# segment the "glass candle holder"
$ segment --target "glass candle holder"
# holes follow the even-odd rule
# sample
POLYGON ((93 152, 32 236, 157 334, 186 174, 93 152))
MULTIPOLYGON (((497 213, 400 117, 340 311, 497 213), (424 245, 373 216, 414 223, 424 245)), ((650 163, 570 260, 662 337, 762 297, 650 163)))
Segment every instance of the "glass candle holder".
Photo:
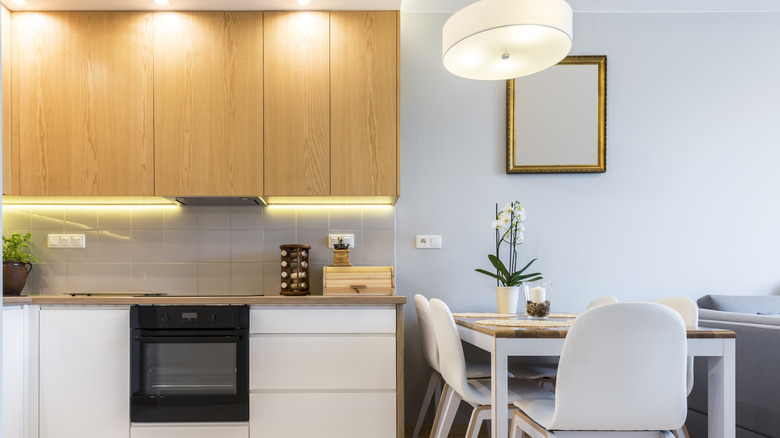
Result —
POLYGON ((550 313, 550 296, 552 285, 552 281, 541 280, 536 282, 524 283, 524 288, 526 304, 526 314, 529 319, 546 319, 550 313))

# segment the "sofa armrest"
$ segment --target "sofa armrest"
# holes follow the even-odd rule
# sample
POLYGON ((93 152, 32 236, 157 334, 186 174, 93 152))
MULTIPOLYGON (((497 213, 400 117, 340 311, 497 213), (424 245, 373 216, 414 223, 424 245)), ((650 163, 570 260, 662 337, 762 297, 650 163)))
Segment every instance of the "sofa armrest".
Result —
POLYGON ((699 326, 704 327, 708 327, 707 322, 712 321, 754 324, 759 325, 776 326, 780 327, 780 315, 764 315, 748 313, 743 313, 703 309, 699 309, 699 326))
MULTIPOLYGON (((713 311, 716 313, 707 315, 707 319, 700 320, 699 326, 733 330, 736 334, 736 423, 741 428, 768 436, 775 436, 780 427, 780 371, 776 365, 780 360, 780 323, 776 323, 780 317, 760 315, 748 315, 713 311), (772 319, 773 324, 759 324, 744 321, 762 321, 767 318, 772 319), (729 318, 738 319, 730 322, 729 318), (716 316, 718 319, 708 319, 716 316)), ((698 356, 695 360, 694 387, 688 400, 689 408, 702 413, 707 413, 707 358, 698 356)))

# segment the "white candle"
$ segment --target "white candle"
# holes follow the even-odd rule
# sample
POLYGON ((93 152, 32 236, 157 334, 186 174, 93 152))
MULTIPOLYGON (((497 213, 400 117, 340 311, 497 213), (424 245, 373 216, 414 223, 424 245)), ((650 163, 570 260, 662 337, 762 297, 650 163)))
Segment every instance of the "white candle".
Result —
POLYGON ((543 303, 546 299, 546 290, 542 287, 538 286, 534 287, 530 290, 530 301, 534 303, 543 303))

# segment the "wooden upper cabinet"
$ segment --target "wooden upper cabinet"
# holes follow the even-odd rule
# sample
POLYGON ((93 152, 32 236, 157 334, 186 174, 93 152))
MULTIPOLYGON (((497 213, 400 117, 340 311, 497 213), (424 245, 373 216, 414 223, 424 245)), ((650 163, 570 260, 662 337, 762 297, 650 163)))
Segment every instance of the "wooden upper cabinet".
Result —
POLYGON ((153 195, 152 80, 153 59, 152 34, 152 14, 144 12, 49 12, 43 13, 14 13, 12 18, 13 42, 13 168, 20 185, 12 190, 14 195, 153 195))
POLYGON ((262 12, 168 12, 154 14, 154 96, 155 194, 161 196, 257 196, 263 193, 263 45, 262 12))
POLYGON ((331 13, 331 112, 331 196, 394 196, 398 194, 398 30, 398 13, 394 11, 347 11, 331 13))
POLYGON ((2 163, 3 181, 2 194, 12 194, 14 189, 18 187, 18 180, 13 183, 12 174, 12 128, 11 83, 11 12, 4 6, 0 6, 0 41, 2 44, 0 47, 2 59, 2 163))
POLYGON ((325 12, 265 12, 264 17, 264 64, 265 188, 265 196, 321 196, 330 195, 329 45, 329 14, 325 12))

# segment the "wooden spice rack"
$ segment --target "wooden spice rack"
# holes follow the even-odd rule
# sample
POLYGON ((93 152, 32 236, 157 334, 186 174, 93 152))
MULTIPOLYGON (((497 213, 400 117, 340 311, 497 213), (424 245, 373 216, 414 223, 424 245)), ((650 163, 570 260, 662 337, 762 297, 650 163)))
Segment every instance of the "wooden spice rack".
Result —
POLYGON ((312 246, 303 244, 286 244, 280 246, 281 264, 280 280, 281 290, 279 294, 289 296, 301 296, 310 294, 310 286, 309 253, 312 246))

